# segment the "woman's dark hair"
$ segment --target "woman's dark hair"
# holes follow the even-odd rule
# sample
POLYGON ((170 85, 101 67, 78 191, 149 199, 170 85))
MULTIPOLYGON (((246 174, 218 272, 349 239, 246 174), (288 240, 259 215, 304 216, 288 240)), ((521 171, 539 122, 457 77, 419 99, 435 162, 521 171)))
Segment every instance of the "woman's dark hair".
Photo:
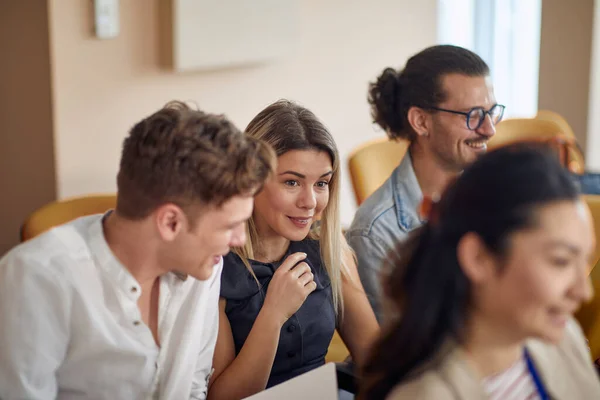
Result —
POLYGON ((442 79, 445 75, 454 73, 476 77, 489 75, 489 67, 478 55, 471 51, 461 47, 449 45, 437 45, 428 48, 411 57, 402 71, 397 71, 392 68, 386 68, 374 83, 369 84, 368 99, 374 121, 385 130, 391 139, 402 138, 412 141, 416 136, 407 119, 409 109, 414 106, 425 108, 437 106, 447 98, 442 86, 442 79))
POLYGON ((461 343, 463 337, 463 328, 471 306, 471 284, 459 265, 456 252, 460 239, 469 232, 476 233, 490 250, 501 259, 508 254, 510 235, 516 231, 536 226, 536 208, 557 201, 576 201, 579 197, 579 191, 568 171, 561 166, 554 153, 544 147, 528 145, 512 145, 494 151, 481 157, 463 172, 461 176, 447 188, 441 199, 432 209, 428 222, 409 236, 408 240, 400 244, 387 263, 391 268, 384 278, 383 291, 393 316, 374 346, 364 369, 360 399, 382 399, 400 382, 426 368, 442 354, 442 344, 449 338, 461 343))

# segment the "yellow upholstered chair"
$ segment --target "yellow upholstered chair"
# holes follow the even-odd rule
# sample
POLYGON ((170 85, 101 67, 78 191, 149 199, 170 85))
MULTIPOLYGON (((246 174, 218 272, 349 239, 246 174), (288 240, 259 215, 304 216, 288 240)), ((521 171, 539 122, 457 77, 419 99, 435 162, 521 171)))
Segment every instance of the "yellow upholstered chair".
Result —
POLYGON ((600 195, 585 195, 583 196, 591 211, 594 221, 595 231, 597 243, 595 255, 594 259, 595 261, 595 267, 591 270, 592 277, 597 278, 600 282, 600 195))
POLYGON ((576 138, 575 134, 571 127, 563 116, 553 111, 547 110, 539 110, 534 119, 542 120, 551 121, 555 123, 560 127, 564 134, 576 138))
POLYGON ((329 346, 328 351, 326 357, 326 362, 343 362, 350 354, 347 348, 336 330, 329 346))
POLYGON ((546 119, 513 118, 501 121, 496 127, 496 133, 489 142, 489 149, 492 150, 510 144, 520 142, 544 142, 554 146, 557 150, 562 163, 572 172, 577 173, 583 173, 585 167, 583 155, 577 144, 576 140, 571 130, 566 131, 557 122, 546 119))
POLYGON ((42 207, 30 214, 22 226, 21 231, 21 240, 24 241, 30 239, 51 228, 65 223, 82 216, 90 215, 104 212, 116 206, 116 195, 93 195, 66 199, 53 202, 42 207))
POLYGON ((564 134, 573 139, 575 144, 575 148, 570 148, 570 157, 576 160, 580 164, 584 166, 583 153, 576 140, 576 136, 573 130, 566 119, 561 115, 553 111, 547 110, 539 110, 535 118, 540 120, 544 120, 551 121, 555 123, 560 127, 564 134))
POLYGON ((357 204, 359 205, 378 188, 380 187, 391 174, 394 169, 399 165, 407 150, 409 142, 405 140, 391 141, 387 138, 383 138, 373 140, 362 145, 356 149, 349 155, 348 164, 353 187, 357 204))
POLYGON ((587 339, 588 339, 591 352, 594 359, 600 358, 600 195, 585 195, 584 198, 589 206, 593 216, 596 236, 598 242, 596 247, 596 251, 592 261, 593 267, 590 274, 595 292, 595 297, 591 302, 583 306, 576 315, 576 317, 581 325, 587 339))

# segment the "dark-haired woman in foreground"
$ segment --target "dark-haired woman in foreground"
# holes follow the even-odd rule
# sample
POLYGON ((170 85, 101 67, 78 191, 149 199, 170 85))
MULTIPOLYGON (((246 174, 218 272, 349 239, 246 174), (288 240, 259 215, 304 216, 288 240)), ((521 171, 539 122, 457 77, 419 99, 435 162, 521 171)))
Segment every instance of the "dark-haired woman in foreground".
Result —
POLYGON ((593 367, 583 334, 573 315, 582 302, 589 300, 593 294, 588 276, 589 260, 595 245, 591 216, 568 172, 548 152, 521 146, 500 149, 482 157, 464 172, 447 190, 439 203, 433 205, 426 224, 409 237, 398 252, 403 258, 391 261, 392 268, 384 286, 386 298, 398 317, 390 322, 374 349, 365 367, 361 398, 366 399, 600 399, 600 382, 593 367))

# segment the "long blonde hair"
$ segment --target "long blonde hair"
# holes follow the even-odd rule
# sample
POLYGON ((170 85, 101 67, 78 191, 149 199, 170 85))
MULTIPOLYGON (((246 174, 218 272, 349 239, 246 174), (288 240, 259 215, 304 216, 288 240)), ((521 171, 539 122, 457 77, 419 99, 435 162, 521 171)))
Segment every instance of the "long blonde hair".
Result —
MULTIPOLYGON (((319 229, 310 231, 309 238, 319 240, 322 263, 328 273, 331 283, 333 304, 338 316, 343 309, 342 286, 342 274, 347 270, 343 255, 351 252, 347 242, 343 240, 339 212, 340 190, 340 162, 338 149, 331 134, 312 112, 305 108, 288 100, 280 100, 265 108, 250 122, 245 131, 247 135, 263 141, 272 146, 278 157, 291 150, 316 150, 326 152, 331 158, 333 173, 329 183, 329 201, 321 217, 319 229)), ((246 260, 253 259, 259 244, 259 237, 252 216, 247 225, 247 235, 248 239, 243 247, 232 250, 240 256, 252 274, 252 270, 246 260)))

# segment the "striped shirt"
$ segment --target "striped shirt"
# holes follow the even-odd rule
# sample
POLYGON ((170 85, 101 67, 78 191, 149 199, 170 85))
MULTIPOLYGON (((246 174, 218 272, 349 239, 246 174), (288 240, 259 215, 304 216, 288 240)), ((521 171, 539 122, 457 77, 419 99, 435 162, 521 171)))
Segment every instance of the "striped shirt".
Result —
POLYGON ((484 379, 483 382, 484 389, 490 400, 541 400, 536 386, 532 376, 528 368, 525 357, 521 357, 515 364, 508 369, 496 375, 484 379))

